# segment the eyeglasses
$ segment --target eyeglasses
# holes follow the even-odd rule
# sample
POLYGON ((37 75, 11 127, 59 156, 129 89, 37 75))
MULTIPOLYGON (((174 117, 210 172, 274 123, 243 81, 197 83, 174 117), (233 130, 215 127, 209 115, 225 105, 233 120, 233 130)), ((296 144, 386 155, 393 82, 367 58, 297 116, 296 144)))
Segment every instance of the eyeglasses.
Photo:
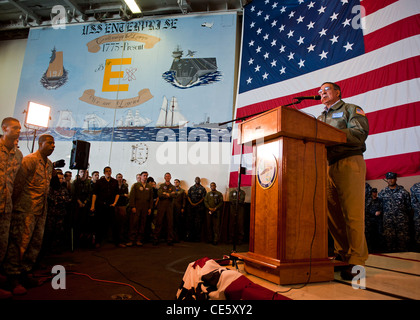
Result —
POLYGON ((317 92, 320 94, 322 94, 323 91, 327 91, 331 89, 332 88, 328 86, 323 89, 321 89, 317 92))

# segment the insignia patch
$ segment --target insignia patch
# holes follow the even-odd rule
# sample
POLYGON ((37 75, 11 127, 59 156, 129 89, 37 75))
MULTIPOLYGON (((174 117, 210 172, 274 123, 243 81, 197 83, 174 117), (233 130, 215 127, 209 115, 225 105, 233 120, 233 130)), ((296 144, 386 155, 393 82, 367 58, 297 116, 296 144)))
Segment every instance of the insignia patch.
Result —
POLYGON ((365 116, 365 115, 364 111, 360 108, 356 108, 356 114, 359 114, 365 116))

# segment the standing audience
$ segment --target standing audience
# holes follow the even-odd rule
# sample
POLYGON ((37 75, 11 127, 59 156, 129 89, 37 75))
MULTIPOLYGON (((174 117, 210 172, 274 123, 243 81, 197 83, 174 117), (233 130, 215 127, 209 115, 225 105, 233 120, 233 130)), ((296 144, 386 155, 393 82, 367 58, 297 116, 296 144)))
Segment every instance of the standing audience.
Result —
POLYGON ((218 244, 220 233, 220 226, 222 211, 221 209, 223 205, 223 194, 216 190, 216 183, 212 182, 210 185, 211 191, 206 193, 206 195, 204 199, 204 203, 207 210, 206 216, 207 230, 207 241, 216 245, 218 244))
POLYGON ((411 193, 411 201, 413 212, 413 219, 414 239, 414 247, 417 252, 420 252, 420 182, 418 182, 413 185, 410 189, 411 193))
POLYGON ((126 238, 125 235, 125 230, 127 215, 127 209, 129 193, 128 189, 128 185, 124 181, 123 176, 120 172, 116 175, 116 179, 118 183, 118 193, 119 197, 115 207, 115 217, 113 225, 114 229, 114 240, 116 245, 120 247, 125 247, 126 238))
POLYGON ((155 228, 153 234, 153 245, 157 245, 158 243, 162 227, 164 222, 166 222, 166 233, 167 231, 166 240, 168 245, 173 245, 173 239, 174 241, 173 232, 173 200, 175 197, 175 187, 170 183, 171 178, 171 174, 167 172, 164 176, 165 182, 161 184, 158 190, 158 194, 159 200, 158 204, 156 221, 155 228))
MULTIPOLYGON (((2 120, 1 126, 3 133, 0 139, 0 265, 1 267, 7 250, 12 212, 13 209, 12 198, 16 175, 21 165, 23 156, 21 152, 17 147, 16 141, 18 140, 20 134, 21 128, 20 122, 14 118, 9 117, 2 120)), ((8 291, 0 288, 0 299, 5 299, 11 297, 11 293, 8 291)), ((2 269, 0 269, 0 283, 6 283, 6 277, 2 269)))
POLYGON ((174 241, 179 242, 180 240, 184 240, 185 234, 185 214, 184 216, 186 201, 186 196, 185 189, 181 188, 179 178, 174 180, 175 191, 175 195, 173 203, 173 208, 174 230, 174 241))
POLYGON ((134 184, 131 188, 129 198, 129 206, 131 210, 130 214, 129 225, 129 241, 126 245, 131 247, 134 243, 138 246, 142 246, 145 240, 146 222, 148 217, 151 215, 153 206, 153 187, 147 182, 148 174, 145 170, 140 174, 139 179, 140 181, 134 184))
POLYGON ((53 136, 46 134, 42 134, 38 140, 39 150, 28 155, 23 158, 21 167, 17 173, 13 193, 13 211, 10 229, 9 243, 4 264, 4 269, 9 278, 13 294, 26 294, 26 286, 35 286, 39 284, 37 279, 29 276, 32 270, 36 261, 41 248, 44 232, 47 213, 47 201, 50 182, 53 172, 53 167, 52 163, 47 157, 53 153, 55 146, 55 142, 53 136))
MULTIPOLYGON (((104 240, 109 238, 111 222, 115 214, 115 207, 118 201, 119 195, 118 181, 111 177, 112 169, 108 166, 103 169, 104 176, 97 181, 94 186, 92 198, 91 212, 94 212, 95 236, 95 245, 98 249, 104 240)), ((114 236, 114 241, 115 239, 115 233, 114 236)))
POLYGON ((201 233, 204 220, 205 209, 204 204, 204 198, 206 194, 206 189, 201 185, 201 181, 200 177, 195 177, 195 184, 189 188, 187 198, 188 202, 187 221, 187 232, 186 239, 189 241, 194 241, 196 242, 201 241, 201 233))
POLYGON ((93 244, 93 217, 90 210, 91 205, 93 185, 88 178, 87 170, 80 169, 76 178, 72 184, 73 218, 74 240, 77 247, 82 246, 80 247, 88 246, 93 244))
POLYGON ((370 188, 370 192, 366 195, 365 212, 365 233, 369 251, 371 253, 377 252, 381 252, 383 248, 383 241, 382 237, 383 231, 383 215, 381 211, 382 209, 382 202, 378 195, 377 188, 370 188))
POLYGON ((44 254, 52 253, 54 254, 61 253, 65 248, 66 240, 71 237, 69 233, 65 232, 64 221, 67 214, 67 206, 71 201, 70 194, 65 181, 64 176, 61 172, 57 172, 52 178, 50 183, 50 187, 48 195, 48 210, 43 241, 43 248, 44 254))
POLYGON ((383 214, 383 234, 387 252, 394 252, 407 251, 410 243, 410 223, 411 205, 410 194, 404 188, 396 183, 397 179, 397 174, 389 171, 386 175, 388 186, 380 191, 379 195, 378 195, 382 203, 382 207, 381 211, 383 214))

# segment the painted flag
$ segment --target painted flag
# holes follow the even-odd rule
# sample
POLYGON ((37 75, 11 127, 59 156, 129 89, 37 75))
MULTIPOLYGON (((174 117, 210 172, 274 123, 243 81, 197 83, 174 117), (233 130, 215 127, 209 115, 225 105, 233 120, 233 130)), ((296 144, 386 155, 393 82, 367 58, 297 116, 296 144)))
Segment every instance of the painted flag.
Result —
MULTIPOLYGON (((420 1, 416 0, 312 0, 254 0, 244 8, 240 71, 236 104, 236 119, 297 101, 294 97, 316 95, 322 83, 328 81, 337 83, 342 88, 342 100, 360 106, 368 117, 370 128, 366 143, 367 149, 364 155, 367 166, 367 180, 384 178, 386 172, 391 171, 401 176, 420 175, 420 1)), ((230 187, 237 187, 239 162, 247 168, 247 174, 242 176, 242 186, 251 186, 252 148, 248 144, 243 147, 243 155, 240 160, 241 149, 237 143, 238 129, 233 126, 233 153, 230 171, 230 187)), ((316 117, 320 115, 325 106, 314 100, 306 100, 292 106, 316 117)))

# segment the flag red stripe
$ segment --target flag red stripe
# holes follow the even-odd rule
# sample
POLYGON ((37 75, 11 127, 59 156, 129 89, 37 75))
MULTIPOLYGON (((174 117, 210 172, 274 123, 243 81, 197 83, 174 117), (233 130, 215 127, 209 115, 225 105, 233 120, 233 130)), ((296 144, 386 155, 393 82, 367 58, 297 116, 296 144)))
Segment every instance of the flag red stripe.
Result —
POLYGON ((420 175, 420 152, 416 152, 403 154, 379 158, 369 159, 365 160, 367 168, 367 174, 366 179, 368 180, 381 179, 385 178, 385 174, 390 171, 398 174, 398 176, 409 176, 420 175))
POLYGON ((365 1, 361 2, 361 5, 364 7, 366 16, 367 15, 369 15, 398 1, 399 0, 384 0, 380 1, 376 0, 365 1))
POLYGON ((365 48, 365 53, 370 52, 395 42, 418 34, 420 33, 420 16, 419 14, 411 16, 391 24, 372 33, 364 36, 365 48))
MULTIPOLYGON (((237 187, 238 181, 238 172, 236 171, 234 172, 230 172, 229 187, 232 188, 237 187)), ((241 180, 241 186, 251 186, 252 182, 252 175, 242 175, 241 180)))
MULTIPOLYGON (((384 87, 392 84, 417 78, 420 76, 420 59, 417 57, 413 57, 393 63, 391 64, 348 79, 342 80, 337 82, 341 87, 343 94, 343 98, 357 95, 372 90, 384 87)), ((237 117, 240 117, 259 112, 271 109, 278 106, 292 102, 292 98, 296 96, 305 96, 314 95, 317 88, 316 88, 279 98, 268 100, 242 107, 237 109, 237 117)), ((302 109, 320 103, 310 100, 306 100, 299 105, 297 105, 299 109, 302 109)))
POLYGON ((366 114, 369 121, 369 135, 390 131, 412 127, 416 126, 420 126, 420 102, 416 102, 408 104, 369 113, 366 114))
POLYGON ((349 97, 380 88, 404 81, 414 79, 420 77, 420 59, 417 57, 414 57, 396 62, 357 76, 337 82, 340 85, 343 92, 343 97, 349 97))

